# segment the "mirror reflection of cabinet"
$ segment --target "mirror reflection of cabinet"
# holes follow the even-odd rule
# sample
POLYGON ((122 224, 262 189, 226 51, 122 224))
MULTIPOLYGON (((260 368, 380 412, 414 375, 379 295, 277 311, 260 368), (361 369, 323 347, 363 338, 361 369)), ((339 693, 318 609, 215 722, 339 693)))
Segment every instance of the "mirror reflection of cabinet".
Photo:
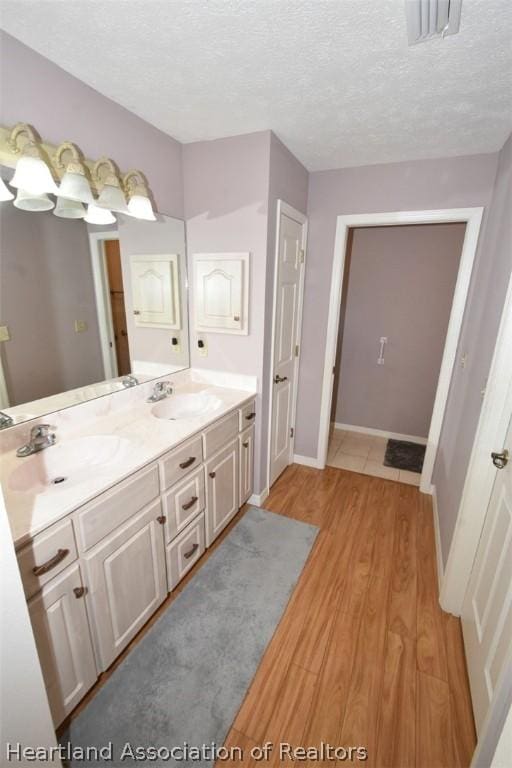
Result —
POLYGON ((178 254, 169 255, 131 255, 131 276, 133 296, 133 311, 135 324, 140 327, 155 327, 175 329, 181 329, 181 317, 179 282, 178 254))
POLYGON ((195 324, 197 330, 239 334, 248 334, 248 303, 249 253, 218 253, 214 254, 194 254, 195 324))

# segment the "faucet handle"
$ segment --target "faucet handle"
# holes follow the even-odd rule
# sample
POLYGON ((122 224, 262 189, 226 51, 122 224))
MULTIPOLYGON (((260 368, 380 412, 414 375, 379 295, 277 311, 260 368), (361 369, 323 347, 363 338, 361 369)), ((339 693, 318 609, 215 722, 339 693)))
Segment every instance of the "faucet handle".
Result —
POLYGON ((36 438, 40 438, 49 437, 50 433, 55 431, 58 428, 49 424, 44 423, 42 424, 38 424, 31 428, 30 435, 32 439, 36 438))

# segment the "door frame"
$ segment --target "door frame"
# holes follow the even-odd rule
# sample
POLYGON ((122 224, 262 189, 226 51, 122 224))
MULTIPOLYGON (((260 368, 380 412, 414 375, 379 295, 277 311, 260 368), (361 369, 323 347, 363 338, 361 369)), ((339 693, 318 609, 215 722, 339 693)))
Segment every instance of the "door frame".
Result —
POLYGON ((444 348, 427 443, 420 488, 423 493, 432 494, 432 476, 448 395, 476 252, 484 207, 341 215, 337 217, 326 342, 321 402, 320 423, 317 452, 319 468, 325 468, 328 448, 333 384, 333 371, 335 364, 348 233, 350 228, 363 226, 367 227, 447 223, 466 223, 466 228, 444 348))
POLYGON ((512 349, 510 342, 512 335, 512 275, 509 281, 491 365, 458 511, 455 527, 440 589, 440 603, 444 610, 460 616, 465 594, 469 581, 485 520, 497 471, 490 459, 491 451, 501 450, 509 424, 512 401, 512 349))
MULTIPOLYGON (((306 263, 306 252, 308 223, 307 216, 281 199, 277 199, 276 218, 274 264, 271 348, 269 384, 268 442, 267 447, 268 456, 267 467, 267 482, 266 487, 270 489, 271 477, 272 414, 273 410, 273 391, 274 363, 277 305, 277 290, 281 220, 282 213, 302 225, 302 238, 301 247, 304 253, 304 260, 301 266, 301 271, 299 283, 297 330, 295 342, 299 347, 299 353, 295 360, 294 374, 295 380, 295 390, 293 394, 291 420, 295 428, 298 390, 298 378, 301 353, 302 320, 303 312, 304 290, 306 263)), ((293 462, 295 438, 295 429, 294 434, 290 441, 290 447, 289 464, 293 462)))
POLYGON ((117 360, 114 341, 114 327, 109 292, 108 274, 105 260, 104 241, 120 240, 117 230, 102 232, 89 232, 89 241, 93 281, 102 357, 105 379, 118 378, 117 360))

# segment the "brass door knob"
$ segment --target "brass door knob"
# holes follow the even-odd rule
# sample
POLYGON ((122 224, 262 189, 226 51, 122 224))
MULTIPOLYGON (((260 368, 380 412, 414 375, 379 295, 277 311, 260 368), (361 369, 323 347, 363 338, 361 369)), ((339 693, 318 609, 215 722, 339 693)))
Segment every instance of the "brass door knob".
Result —
POLYGON ((492 452, 491 455, 492 461, 494 465, 497 469, 503 469, 507 465, 509 458, 509 453, 507 449, 504 449, 501 453, 497 452, 492 452))

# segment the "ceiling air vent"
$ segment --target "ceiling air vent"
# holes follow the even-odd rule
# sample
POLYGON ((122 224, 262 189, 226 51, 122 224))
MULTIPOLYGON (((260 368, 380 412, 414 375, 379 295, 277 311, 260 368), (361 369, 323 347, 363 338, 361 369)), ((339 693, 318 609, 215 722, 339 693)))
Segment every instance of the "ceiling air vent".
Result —
POLYGON ((455 34, 459 31, 462 0, 405 0, 408 40, 410 45, 422 42, 435 37, 455 34))

